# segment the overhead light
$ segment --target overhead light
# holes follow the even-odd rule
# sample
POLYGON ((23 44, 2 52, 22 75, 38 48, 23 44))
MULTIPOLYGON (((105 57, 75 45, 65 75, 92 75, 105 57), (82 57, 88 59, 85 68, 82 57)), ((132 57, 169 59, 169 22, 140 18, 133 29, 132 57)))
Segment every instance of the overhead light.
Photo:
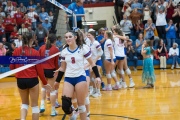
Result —
POLYGON ((97 25, 99 24, 95 21, 91 21, 93 22, 82 22, 82 25, 97 25))

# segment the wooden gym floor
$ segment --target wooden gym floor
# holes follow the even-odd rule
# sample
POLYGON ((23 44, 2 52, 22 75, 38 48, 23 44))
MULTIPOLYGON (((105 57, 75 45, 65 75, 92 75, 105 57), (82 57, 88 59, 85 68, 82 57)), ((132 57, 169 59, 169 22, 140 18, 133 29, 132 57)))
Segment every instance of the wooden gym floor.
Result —
MULTIPOLYGON (((142 84, 141 79, 141 75, 142 71, 140 69, 136 72, 132 71, 132 75, 134 80, 136 84, 135 88, 126 89, 122 89, 117 91, 102 91, 102 97, 98 98, 94 98, 90 97, 91 104, 90 108, 91 114, 91 120, 180 120, 180 69, 170 70, 171 69, 165 70, 160 70, 155 70, 156 76, 156 83, 154 89, 143 89, 144 84, 142 84)), ((18 120, 20 113, 20 99, 17 87, 16 86, 16 82, 14 77, 8 77, 0 81, 0 120, 18 120)), ((63 112, 61 108, 57 108, 58 116, 54 117, 50 117, 50 104, 46 104, 46 110, 44 114, 40 118, 40 120, 61 120, 63 116, 63 112)), ((31 114, 31 107, 28 114, 27 120, 31 120, 30 112, 31 114)), ((59 102, 61 103, 60 97, 61 93, 62 85, 61 83, 61 88, 59 91, 59 102)), ((129 80, 126 75, 127 84, 129 84, 129 80)), ((68 120, 68 117, 66 116, 65 120, 68 120)), ((104 82, 107 79, 103 78, 104 82)))

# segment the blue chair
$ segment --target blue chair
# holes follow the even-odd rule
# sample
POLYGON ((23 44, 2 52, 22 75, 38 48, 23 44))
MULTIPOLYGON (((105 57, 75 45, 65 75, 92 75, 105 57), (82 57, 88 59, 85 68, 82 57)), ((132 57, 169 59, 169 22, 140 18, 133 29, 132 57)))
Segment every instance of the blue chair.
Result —
POLYGON ((133 39, 131 40, 136 41, 137 37, 136 39, 136 36, 130 36, 130 39, 133 39))

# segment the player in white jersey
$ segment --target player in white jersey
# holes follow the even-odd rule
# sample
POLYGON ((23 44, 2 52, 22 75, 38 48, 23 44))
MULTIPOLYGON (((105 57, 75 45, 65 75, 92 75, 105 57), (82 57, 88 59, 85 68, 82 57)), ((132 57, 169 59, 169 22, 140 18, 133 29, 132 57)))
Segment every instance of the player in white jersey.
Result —
MULTIPOLYGON (((99 42, 95 40, 95 31, 91 31, 89 32, 88 33, 88 37, 91 41, 90 47, 91 49, 92 54, 92 58, 94 62, 94 64, 95 62, 97 66, 99 71, 99 73, 102 65, 101 57, 103 53, 103 51, 99 42)), ((96 87, 97 88, 93 90, 93 94, 92 95, 93 97, 97 97, 101 96, 100 89, 100 85, 99 83, 95 83, 96 87)), ((93 78, 94 76, 92 73, 92 78, 91 78, 93 82, 93 78)))
POLYGON ((64 112, 72 117, 72 113, 73 111, 71 106, 72 104, 71 100, 73 95, 74 91, 76 92, 77 101, 78 103, 78 107, 80 115, 81 120, 85 120, 87 116, 85 104, 85 100, 87 96, 88 91, 87 90, 86 75, 83 64, 84 64, 84 59, 87 59, 89 63, 92 67, 92 71, 93 70, 96 77, 96 81, 101 81, 97 66, 95 64, 91 58, 91 52, 88 47, 89 46, 83 45, 81 38, 83 38, 76 32, 72 31, 65 33, 65 39, 67 43, 67 44, 63 50, 62 49, 61 57, 62 55, 61 67, 57 70, 55 72, 55 76, 57 76, 57 78, 54 86, 57 90, 59 87, 59 82, 62 78, 65 71, 64 85, 62 95, 62 108, 64 112))
POLYGON ((125 49, 124 40, 126 40, 126 38, 127 37, 123 36, 123 34, 119 27, 115 27, 113 30, 113 35, 115 44, 114 45, 115 50, 116 62, 117 67, 118 65, 119 72, 123 81, 120 85, 122 85, 123 88, 127 88, 127 86, 125 80, 123 67, 124 65, 124 60, 126 55, 125 54, 124 47, 125 49))
POLYGON ((107 86, 102 90, 108 90, 106 91, 112 90, 111 82, 111 78, 113 78, 116 84, 113 88, 113 89, 117 89, 115 90, 119 89, 119 83, 117 79, 116 73, 114 69, 115 65, 116 59, 114 52, 114 48, 112 40, 113 40, 112 33, 113 32, 109 32, 107 30, 104 34, 105 40, 104 49, 105 59, 104 63, 106 74, 107 82, 107 86))
MULTIPOLYGON (((128 66, 127 61, 127 41, 125 41, 125 47, 126 45, 125 50, 125 56, 126 54, 124 61, 124 66, 123 67, 125 71, 129 78, 130 82, 129 87, 131 88, 135 86, 135 84, 132 78, 131 71, 128 66)), ((127 40, 129 40, 129 38, 127 35, 127 40)), ((121 84, 122 80, 122 78, 120 81, 121 84)), ((132 41, 132 40, 131 39, 131 41, 132 41)))

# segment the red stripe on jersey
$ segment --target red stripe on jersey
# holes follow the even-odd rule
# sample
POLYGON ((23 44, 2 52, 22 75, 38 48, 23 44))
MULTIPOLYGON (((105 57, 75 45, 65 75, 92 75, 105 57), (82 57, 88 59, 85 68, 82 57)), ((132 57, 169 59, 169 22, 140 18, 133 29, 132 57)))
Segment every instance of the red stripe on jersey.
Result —
MULTIPOLYGON (((34 66, 21 71, 15 74, 15 77, 18 78, 34 78, 39 76, 40 78, 40 79, 45 86, 47 83, 46 78, 45 78, 43 69, 42 64, 38 64, 34 66)), ((24 55, 22 56, 40 56, 39 53, 39 52, 32 48, 25 46, 24 49, 24 55)), ((20 48, 16 48, 14 51, 12 56, 21 56, 22 54, 22 47, 18 47, 20 48)), ((21 64, 10 64, 10 68, 11 70, 14 69, 24 66, 21 64)))
MULTIPOLYGON (((44 61, 46 62, 42 64, 44 70, 45 69, 57 69, 60 67, 58 65, 59 55, 55 56, 55 57, 50 59, 46 61, 44 61)), ((44 46, 41 46, 39 50, 40 56, 47 57, 59 52, 59 51, 55 45, 51 45, 53 46, 49 49, 48 56, 45 55, 46 49, 46 45, 42 45, 44 46)))
POLYGON ((89 56, 90 54, 91 56, 91 51, 88 52, 88 53, 84 55, 85 58, 89 56))
POLYGON ((99 45, 97 46, 95 47, 98 48, 101 46, 99 45))

